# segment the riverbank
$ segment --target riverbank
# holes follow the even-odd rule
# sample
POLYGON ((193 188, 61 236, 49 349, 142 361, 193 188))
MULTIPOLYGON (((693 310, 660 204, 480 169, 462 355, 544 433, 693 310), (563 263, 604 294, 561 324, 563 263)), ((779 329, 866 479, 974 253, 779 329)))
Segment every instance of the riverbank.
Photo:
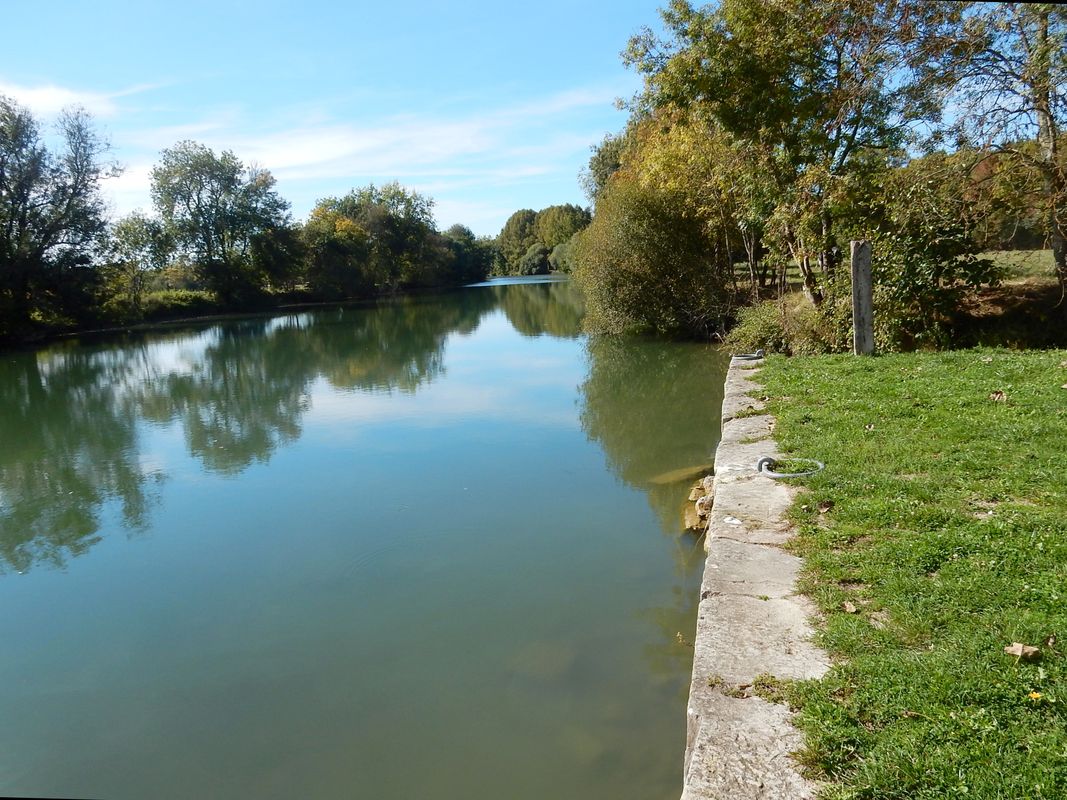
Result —
POLYGON ((757 378, 778 423, 774 433, 786 453, 825 461, 826 470, 804 482, 811 488, 795 502, 789 516, 799 531, 789 549, 805 559, 800 584, 826 620, 817 639, 834 657, 834 665, 823 678, 781 685, 807 738, 798 761, 814 777, 828 782, 829 797, 928 798, 966 794, 970 798, 1067 797, 1067 691, 1067 662, 1059 639, 1067 629, 1067 477, 1063 469, 1063 444, 1067 439, 1067 351, 1026 352, 976 350, 857 359, 850 356, 769 360, 757 378))
POLYGON ((250 318, 275 316, 279 314, 336 308, 371 308, 382 304, 400 300, 423 298, 458 291, 468 285, 451 285, 406 290, 402 292, 342 300, 323 300, 299 293, 267 295, 251 304, 230 304, 217 300, 209 292, 168 292, 162 294, 174 296, 170 301, 153 305, 142 317, 123 321, 110 321, 98 320, 81 325, 43 324, 20 337, 0 339, 0 351, 32 348, 58 341, 148 332, 168 328, 250 318))
POLYGON ((727 374, 722 412, 722 433, 715 457, 714 504, 710 513, 706 542, 707 556, 701 590, 694 650, 693 674, 687 711, 687 742, 682 800, 729 797, 792 800, 813 797, 815 785, 800 774, 789 754, 802 746, 802 739, 791 723, 790 711, 773 692, 781 680, 819 678, 829 667, 828 657, 812 644, 813 631, 809 623, 815 608, 796 591, 800 559, 782 549, 794 533, 786 517, 797 489, 758 473, 755 466, 760 457, 780 455, 773 437, 773 419, 766 413, 756 378, 758 364, 734 359, 727 374))

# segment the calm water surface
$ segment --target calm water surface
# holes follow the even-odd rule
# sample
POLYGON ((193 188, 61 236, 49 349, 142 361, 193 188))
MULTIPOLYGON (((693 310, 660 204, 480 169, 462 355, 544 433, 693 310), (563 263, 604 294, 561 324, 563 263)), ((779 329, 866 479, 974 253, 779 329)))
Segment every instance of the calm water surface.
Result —
POLYGON ((0 794, 111 798, 482 798, 614 800, 678 797, 684 741, 685 710, 702 550, 680 523, 688 483, 664 481, 662 474, 708 462, 717 440, 724 360, 708 346, 580 337, 580 302, 569 283, 483 285, 432 298, 168 330, 106 343, 66 344, 0 358, 0 794))

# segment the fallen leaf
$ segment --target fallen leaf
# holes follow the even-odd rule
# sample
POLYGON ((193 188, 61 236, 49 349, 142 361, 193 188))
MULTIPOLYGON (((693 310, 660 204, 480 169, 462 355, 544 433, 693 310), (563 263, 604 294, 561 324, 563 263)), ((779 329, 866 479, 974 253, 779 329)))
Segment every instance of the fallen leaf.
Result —
POLYGON ((992 357, 985 357, 981 359, 981 362, 986 364, 991 363, 992 363, 993 359, 992 357))
POLYGON ((1035 691, 1031 691, 1028 695, 1029 699, 1033 700, 1037 700, 1041 699, 1043 695, 1039 692, 1035 691))
POLYGON ((1044 642, 1045 646, 1051 650, 1054 649, 1054 645, 1056 644, 1057 638, 1055 634, 1047 636, 1044 642))
POLYGON ((824 514, 830 511, 834 506, 834 501, 824 501, 819 503, 818 507, 818 511, 820 514, 824 514))
POLYGON ((855 614, 858 610, 856 606, 852 603, 848 601, 845 601, 842 607, 845 612, 849 614, 855 614))
POLYGON ((1035 661, 1040 659, 1041 652, 1039 648, 1023 644, 1024 643, 1015 642, 1010 645, 1003 648, 1004 653, 1026 661, 1035 661))
POLYGON ((998 390, 993 392, 989 395, 989 399, 994 402, 1002 402, 1002 403, 1007 401, 1007 396, 1002 390, 998 390))

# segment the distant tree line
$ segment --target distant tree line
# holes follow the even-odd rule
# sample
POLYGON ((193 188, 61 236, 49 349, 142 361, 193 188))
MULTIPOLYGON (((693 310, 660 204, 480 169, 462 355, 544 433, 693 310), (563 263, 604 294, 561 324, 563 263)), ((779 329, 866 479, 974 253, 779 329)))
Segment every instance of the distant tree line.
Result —
POLYGON ((522 209, 512 214, 506 222, 496 240, 498 250, 494 274, 532 275, 552 272, 570 272, 573 265, 573 249, 577 236, 591 221, 590 210, 571 204, 549 206, 537 212, 530 209, 522 209))
MULTIPOLYGON (((699 8, 683 0, 673 0, 661 12, 665 34, 643 31, 630 41, 623 59, 645 77, 643 91, 629 103, 630 117, 625 129, 598 144, 581 179, 596 211, 574 248, 575 274, 585 290, 589 325, 595 331, 648 330, 705 337, 723 333, 740 316, 739 307, 782 296, 790 283, 803 288, 802 316, 817 350, 845 347, 849 328, 848 240, 872 239, 881 346, 903 347, 944 342, 948 312, 969 292, 999 280, 998 269, 981 251, 1014 247, 1050 247, 1060 288, 1067 290, 1064 232, 1067 189, 1064 125, 1067 120, 1067 10, 1051 4, 933 2, 924 0, 724 0, 699 8)), ((760 318, 779 333, 792 322, 779 306, 760 318)))
POLYGON ((321 199, 304 223, 296 223, 269 170, 243 163, 232 151, 218 153, 198 142, 182 141, 163 152, 151 175, 152 215, 137 211, 111 223, 101 193, 101 182, 121 171, 107 160, 107 147, 83 110, 65 111, 58 120, 59 146, 49 147, 39 121, 26 109, 0 95, 0 339, 22 338, 50 330, 127 323, 184 314, 263 308, 283 302, 356 300, 418 289, 457 285, 483 280, 493 267, 496 250, 493 240, 477 237, 462 224, 438 232, 433 217, 433 200, 394 183, 355 189, 343 197, 321 199))

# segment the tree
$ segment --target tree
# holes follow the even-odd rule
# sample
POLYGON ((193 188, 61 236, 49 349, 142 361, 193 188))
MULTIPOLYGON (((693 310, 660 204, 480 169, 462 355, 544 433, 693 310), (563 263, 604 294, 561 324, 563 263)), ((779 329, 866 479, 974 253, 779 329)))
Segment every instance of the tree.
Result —
POLYGON ((1059 150, 1067 121, 1067 9, 1051 4, 992 3, 975 5, 959 26, 952 42, 955 59, 949 72, 955 82, 951 99, 962 111, 948 129, 958 140, 986 154, 1008 156, 1008 164, 1035 175, 1042 188, 1044 226, 1060 286, 1067 290, 1067 242, 1065 238, 1067 207, 1067 168, 1059 150))
POLYGON ((683 196, 675 189, 620 176, 602 194, 592 223, 578 238, 575 276, 586 298, 588 327, 595 332, 614 333, 641 331, 707 337, 723 329, 732 305, 732 262, 718 237, 709 237, 704 219, 685 205, 683 196))
POLYGON ((549 273, 549 250, 540 242, 534 242, 517 264, 515 272, 519 275, 541 275, 549 273))
POLYGON ((575 234, 586 227, 592 219, 589 211, 578 206, 570 204, 549 206, 535 214, 534 227, 536 239, 550 251, 557 246, 569 240, 575 234))
POLYGON ((100 181, 118 174, 116 167, 103 161, 108 145, 93 131, 88 114, 79 108, 62 112, 56 125, 62 143, 59 152, 50 152, 44 143, 38 123, 29 112, 4 96, 0 96, 0 336, 26 330, 35 311, 50 316, 77 315, 91 304, 87 292, 96 274, 90 268, 105 229, 104 203, 100 195, 100 181))
POLYGON ((890 151, 903 145, 910 126, 937 118, 936 90, 940 76, 932 67, 941 37, 961 19, 962 7, 947 3, 886 0, 826 0, 813 4, 799 0, 724 0, 716 6, 697 10, 685 0, 673 0, 662 15, 669 36, 663 40, 646 31, 631 40, 625 58, 646 76, 644 93, 637 99, 638 110, 701 107, 730 136, 744 143, 751 157, 763 162, 774 182, 776 207, 768 219, 772 245, 799 264, 808 293, 816 303, 820 298, 819 277, 832 278, 841 252, 836 242, 834 206, 843 182, 870 149, 890 151))
POLYGON ((374 291, 374 278, 369 267, 371 245, 367 231, 356 222, 336 209, 336 200, 323 200, 313 209, 302 231, 307 261, 306 275, 309 287, 315 293, 330 299, 349 299, 369 295, 374 291))
POLYGON ((288 203, 274 191, 275 180, 269 172, 257 167, 247 167, 229 150, 217 155, 205 145, 186 140, 162 152, 160 162, 152 171, 152 197, 167 229, 178 247, 186 252, 195 263, 202 281, 225 302, 241 302, 260 290, 264 281, 260 265, 255 261, 252 245, 258 235, 289 224, 288 203))
POLYGON ((600 194, 607 185, 612 175, 619 170, 622 165, 624 152, 629 142, 628 131, 617 135, 607 134, 599 144, 591 147, 592 153, 587 166, 581 173, 579 178, 584 192, 591 202, 595 204, 600 194))
POLYGON ((292 290, 303 273, 306 260, 306 253, 299 226, 290 224, 268 227, 258 232, 252 237, 250 252, 252 260, 267 283, 269 288, 277 289, 292 290))
POLYGON ((477 238, 469 228, 457 223, 444 232, 443 237, 451 252, 451 259, 448 278, 450 283, 472 283, 485 280, 491 269, 495 251, 490 240, 477 238))
POLYGON ((514 272, 518 267, 519 262, 529 249, 537 240, 535 228, 536 212, 531 209, 522 209, 513 213, 505 223, 497 239, 497 245, 508 272, 514 272))
POLYGON ((135 316, 141 309, 143 296, 150 276, 160 271, 166 264, 172 245, 161 221, 148 217, 140 212, 134 212, 117 221, 111 228, 109 246, 109 294, 124 304, 135 316))
POLYGON ((435 230, 432 199, 393 182, 381 187, 370 185, 350 192, 342 198, 323 200, 320 204, 346 217, 364 230, 368 238, 369 253, 368 268, 375 286, 382 292, 395 292, 401 288, 434 284, 440 251, 435 230))

